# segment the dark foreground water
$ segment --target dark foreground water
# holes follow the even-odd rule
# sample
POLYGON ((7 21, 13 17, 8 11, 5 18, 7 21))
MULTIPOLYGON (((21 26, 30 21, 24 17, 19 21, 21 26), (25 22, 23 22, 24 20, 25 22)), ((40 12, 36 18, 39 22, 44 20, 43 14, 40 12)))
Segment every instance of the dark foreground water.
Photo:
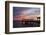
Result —
POLYGON ((25 21, 25 25, 24 23, 20 21, 15 21, 14 19, 13 24, 13 28, 17 28, 24 27, 40 27, 40 21, 25 21))

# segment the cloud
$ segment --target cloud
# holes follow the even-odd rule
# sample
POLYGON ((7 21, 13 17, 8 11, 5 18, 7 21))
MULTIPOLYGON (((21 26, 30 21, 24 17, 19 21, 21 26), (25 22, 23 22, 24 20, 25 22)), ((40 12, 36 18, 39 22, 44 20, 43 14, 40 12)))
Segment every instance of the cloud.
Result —
POLYGON ((36 9, 38 8, 34 9, 29 9, 22 11, 20 15, 40 15, 40 9, 36 9))

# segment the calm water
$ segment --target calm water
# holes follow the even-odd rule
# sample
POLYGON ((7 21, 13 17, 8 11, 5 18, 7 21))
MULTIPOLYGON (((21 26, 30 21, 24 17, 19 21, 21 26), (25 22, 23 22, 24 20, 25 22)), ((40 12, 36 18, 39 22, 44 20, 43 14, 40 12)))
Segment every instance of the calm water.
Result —
POLYGON ((33 22, 35 21, 30 21, 30 24, 29 21, 27 23, 26 21, 24 25, 23 22, 19 21, 13 21, 13 28, 24 27, 40 27, 40 21, 37 21, 33 22))

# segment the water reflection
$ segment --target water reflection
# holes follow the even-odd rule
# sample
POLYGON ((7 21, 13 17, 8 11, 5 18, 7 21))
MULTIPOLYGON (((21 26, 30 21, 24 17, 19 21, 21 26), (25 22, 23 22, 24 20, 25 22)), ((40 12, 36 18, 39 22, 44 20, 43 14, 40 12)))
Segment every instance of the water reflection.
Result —
POLYGON ((20 21, 16 20, 16 22, 14 19, 13 24, 13 28, 22 27, 40 27, 40 21, 20 21))

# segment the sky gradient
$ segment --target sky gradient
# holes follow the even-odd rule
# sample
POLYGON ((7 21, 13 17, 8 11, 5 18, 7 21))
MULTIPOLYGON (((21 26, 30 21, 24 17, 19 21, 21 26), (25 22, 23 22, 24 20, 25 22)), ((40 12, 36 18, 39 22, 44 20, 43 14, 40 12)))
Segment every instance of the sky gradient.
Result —
POLYGON ((40 8, 34 8, 24 7, 26 8, 22 7, 13 7, 13 16, 24 15, 39 15, 40 13, 40 8))
POLYGON ((37 15, 38 17, 40 14, 40 8, 36 8, 32 7, 28 8, 30 7, 24 7, 26 8, 22 7, 13 7, 13 20, 17 20, 28 19, 37 19, 37 15), (32 15, 33 15, 33 16, 32 17, 32 15))

